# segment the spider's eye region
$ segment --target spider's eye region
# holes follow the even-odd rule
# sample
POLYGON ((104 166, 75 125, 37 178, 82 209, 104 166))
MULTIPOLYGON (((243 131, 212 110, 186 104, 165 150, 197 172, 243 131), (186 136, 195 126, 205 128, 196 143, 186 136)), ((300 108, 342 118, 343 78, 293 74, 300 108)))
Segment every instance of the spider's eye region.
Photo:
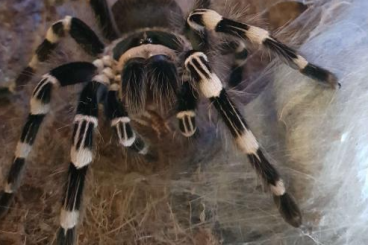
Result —
POLYGON ((145 44, 152 44, 153 43, 153 39, 149 37, 145 38, 140 39, 139 43, 142 45, 145 44))

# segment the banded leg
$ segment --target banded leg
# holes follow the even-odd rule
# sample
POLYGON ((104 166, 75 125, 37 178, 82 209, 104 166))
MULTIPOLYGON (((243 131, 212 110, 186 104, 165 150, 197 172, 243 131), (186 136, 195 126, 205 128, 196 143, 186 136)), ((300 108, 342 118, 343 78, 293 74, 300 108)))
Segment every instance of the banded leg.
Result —
POLYGON ((234 21, 223 17, 215 11, 207 9, 197 9, 190 14, 187 20, 188 25, 192 28, 199 31, 206 30, 214 31, 218 33, 223 33, 240 38, 244 40, 248 40, 256 44, 261 45, 267 48, 272 52, 279 55, 285 62, 293 68, 300 70, 301 73, 315 80, 329 85, 335 89, 339 85, 336 76, 330 72, 320 67, 308 62, 305 58, 300 55, 294 50, 272 37, 269 32, 261 28, 234 21))
POLYGON ((190 71, 192 76, 198 83, 201 91, 205 97, 211 100, 230 130, 238 148, 247 155, 252 165, 258 174, 269 187, 273 195, 276 204, 281 214, 287 223, 295 227, 299 227, 302 222, 301 214, 297 205, 292 198, 286 191, 282 180, 277 170, 268 160, 263 153, 255 137, 249 128, 244 119, 227 94, 221 82, 216 74, 211 71, 206 55, 200 52, 190 52, 185 62, 186 69, 190 71))
POLYGON ((106 38, 110 41, 112 41, 118 38, 119 36, 114 25, 113 19, 112 18, 110 9, 107 3, 107 0, 90 0, 90 5, 94 12, 97 19, 99 23, 105 38, 106 38))
POLYGON ((65 86, 79 83, 90 80, 96 70, 96 68, 93 64, 85 62, 76 62, 63 65, 52 70, 48 74, 44 75, 42 79, 35 88, 30 103, 30 113, 26 123, 23 128, 21 136, 16 148, 14 160, 7 178, 4 191, 0 194, 0 215, 4 214, 8 209, 12 198, 19 187, 23 170, 25 166, 26 160, 32 148, 39 130, 44 118, 50 109, 50 102, 53 88, 56 86, 65 86))
POLYGON ((15 82, 15 86, 18 87, 25 84, 29 82, 38 67, 39 63, 48 60, 49 56, 52 52, 57 46, 61 39, 68 34, 89 54, 95 57, 103 52, 104 48, 104 44, 100 41, 96 34, 82 21, 80 19, 69 16, 67 16, 62 20, 60 20, 54 23, 48 30, 45 38, 43 42, 39 45, 34 54, 31 61, 28 65, 20 74, 17 78, 15 82))
MULTIPOLYGON (((199 50, 206 53, 210 51, 211 47, 209 39, 208 32, 204 30, 202 31, 198 31, 190 27, 190 25, 186 21, 185 28, 185 34, 189 41, 190 40, 192 46, 194 50, 199 50)), ((211 0, 196 0, 195 2, 194 9, 207 9, 211 8, 211 0)))
POLYGON ((182 134, 186 137, 190 137, 194 135, 197 129, 195 119, 195 112, 197 105, 197 98, 198 96, 196 92, 192 87, 189 81, 185 80, 181 88, 181 91, 178 98, 177 112, 176 116, 179 122, 179 128, 182 134))
POLYGON ((221 47, 223 55, 224 54, 233 54, 234 58, 233 64, 232 64, 230 77, 228 82, 230 87, 235 87, 240 84, 243 80, 243 71, 244 65, 248 56, 248 51, 244 42, 242 41, 231 41, 233 42, 226 43, 221 47))
POLYGON ((85 180, 89 165, 93 160, 93 154, 92 150, 93 146, 93 139, 94 131, 98 123, 98 105, 101 95, 105 91, 109 81, 106 75, 101 75, 101 74, 94 77, 91 82, 87 84, 81 93, 74 122, 74 129, 72 139, 72 145, 70 154, 71 160, 68 173, 68 179, 65 187, 65 191, 62 203, 62 207, 60 217, 60 228, 58 234, 57 241, 59 245, 72 245, 75 241, 76 229, 79 219, 79 213, 82 202, 82 198, 85 180))
POLYGON ((128 114, 123 105, 123 102, 119 100, 118 95, 119 85, 115 83, 111 86, 107 96, 106 113, 108 118, 111 122, 111 126, 113 129, 121 145, 134 151, 142 155, 147 155, 149 149, 148 145, 144 142, 140 136, 135 133, 130 123, 131 119, 129 118, 128 114))

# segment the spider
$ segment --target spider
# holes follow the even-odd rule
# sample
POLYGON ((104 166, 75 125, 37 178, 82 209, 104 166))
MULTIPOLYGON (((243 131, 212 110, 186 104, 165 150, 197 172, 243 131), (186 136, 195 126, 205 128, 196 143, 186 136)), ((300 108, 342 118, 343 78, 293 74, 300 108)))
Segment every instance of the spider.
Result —
MULTIPOLYGON (((50 54, 66 36, 70 36, 85 52, 97 58, 92 62, 73 62, 56 67, 43 76, 35 88, 30 101, 30 112, 15 151, 15 156, 0 198, 0 214, 6 213, 20 184, 22 172, 41 125, 50 108, 53 89, 86 82, 80 96, 75 117, 70 156, 70 162, 60 215, 60 226, 57 236, 58 244, 74 244, 81 206, 85 180, 88 169, 94 157, 93 150, 94 131, 98 125, 98 104, 102 103, 111 126, 121 145, 141 155, 149 156, 151 152, 149 145, 131 125, 132 115, 143 112, 154 104, 157 110, 167 110, 171 107, 175 108, 180 131, 184 137, 192 138, 196 131, 196 109, 199 99, 199 94, 211 101, 228 128, 238 149, 249 158, 249 162, 269 188, 279 211, 286 222, 295 227, 302 225, 302 215, 292 196, 287 192, 278 171, 268 160, 239 110, 232 101, 219 77, 211 66, 208 54, 213 48, 210 44, 210 34, 216 37, 225 36, 231 38, 231 45, 224 45, 227 52, 233 53, 234 67, 242 66, 248 52, 245 42, 249 42, 259 45, 280 56, 285 63, 305 75, 324 84, 334 87, 338 86, 337 79, 334 74, 316 65, 310 63, 293 49, 280 42, 264 29, 226 18, 211 9, 211 1, 200 1, 196 3, 194 9, 186 18, 181 28, 174 27, 171 22, 172 13, 185 18, 180 8, 174 0, 134 1, 125 1, 126 12, 123 17, 122 35, 117 30, 116 26, 111 17, 107 2, 103 0, 90 0, 89 3, 97 18, 105 39, 110 41, 106 46, 93 31, 80 19, 69 16, 56 22, 48 29, 45 39, 39 46, 29 64, 18 77, 16 81, 17 85, 27 83, 37 69, 40 63, 48 60, 50 54), (154 9, 146 19, 136 13, 148 13, 154 9)), ((242 79, 238 68, 233 68, 230 75, 230 83, 235 84, 242 79)))

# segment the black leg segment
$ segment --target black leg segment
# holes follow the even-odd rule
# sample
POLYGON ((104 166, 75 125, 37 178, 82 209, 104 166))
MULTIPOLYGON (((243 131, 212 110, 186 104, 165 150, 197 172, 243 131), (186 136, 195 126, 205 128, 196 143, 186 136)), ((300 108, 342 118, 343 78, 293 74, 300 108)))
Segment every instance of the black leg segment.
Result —
POLYGON ((115 40, 119 37, 115 28, 111 14, 108 4, 106 0, 90 0, 90 5, 94 12, 97 20, 99 22, 100 28, 101 28, 105 38, 111 41, 115 40))

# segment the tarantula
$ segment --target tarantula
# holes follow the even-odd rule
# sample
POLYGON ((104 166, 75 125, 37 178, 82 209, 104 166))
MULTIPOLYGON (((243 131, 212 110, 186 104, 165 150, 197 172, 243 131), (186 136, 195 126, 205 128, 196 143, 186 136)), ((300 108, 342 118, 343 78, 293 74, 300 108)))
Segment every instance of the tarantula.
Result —
MULTIPOLYGON (((23 84, 29 81, 41 62, 47 61, 50 54, 66 36, 71 36, 84 51, 97 58, 92 62, 73 62, 62 65, 45 74, 35 88, 30 103, 30 112, 15 151, 15 156, 3 191, 0 198, 0 213, 4 214, 8 210, 12 199, 19 186, 22 171, 43 120, 49 111, 52 92, 56 87, 62 87, 87 82, 81 93, 74 122, 69 171, 63 199, 57 240, 59 244, 74 244, 85 180, 88 168, 93 159, 93 136, 98 123, 98 104, 103 102, 107 117, 121 145, 142 155, 150 155, 150 149, 147 143, 131 126, 131 115, 142 112, 149 106, 155 105, 158 110, 174 104, 180 131, 184 137, 192 137, 196 131, 196 108, 198 101, 197 88, 204 97, 210 100, 226 124, 239 150, 247 155, 251 164, 273 194, 274 200, 282 216, 286 222, 295 227, 302 225, 302 217, 298 207, 291 195, 286 192, 283 181, 278 172, 265 156, 258 143, 243 117, 227 93, 222 82, 214 71, 206 54, 212 51, 208 34, 228 36, 233 39, 232 45, 225 45, 227 51, 234 54, 234 67, 241 66, 246 58, 248 52, 244 43, 248 41, 261 46, 280 56, 286 64, 313 79, 334 87, 338 85, 336 77, 328 71, 309 62, 294 50, 280 42, 264 29, 225 18, 215 11, 210 9, 210 1, 197 2, 194 9, 185 20, 181 28, 174 27, 170 19, 174 15, 184 17, 182 11, 174 0, 124 1, 125 13, 120 16, 123 20, 118 32, 115 24, 112 20, 107 2, 103 0, 90 0, 90 4, 96 15, 105 38, 111 42, 106 46, 99 38, 81 19, 68 16, 56 22, 48 29, 45 39, 37 49, 31 61, 16 80, 17 84, 23 84)), ((230 83, 236 84, 242 79, 239 75, 239 69, 233 68, 230 83)))

